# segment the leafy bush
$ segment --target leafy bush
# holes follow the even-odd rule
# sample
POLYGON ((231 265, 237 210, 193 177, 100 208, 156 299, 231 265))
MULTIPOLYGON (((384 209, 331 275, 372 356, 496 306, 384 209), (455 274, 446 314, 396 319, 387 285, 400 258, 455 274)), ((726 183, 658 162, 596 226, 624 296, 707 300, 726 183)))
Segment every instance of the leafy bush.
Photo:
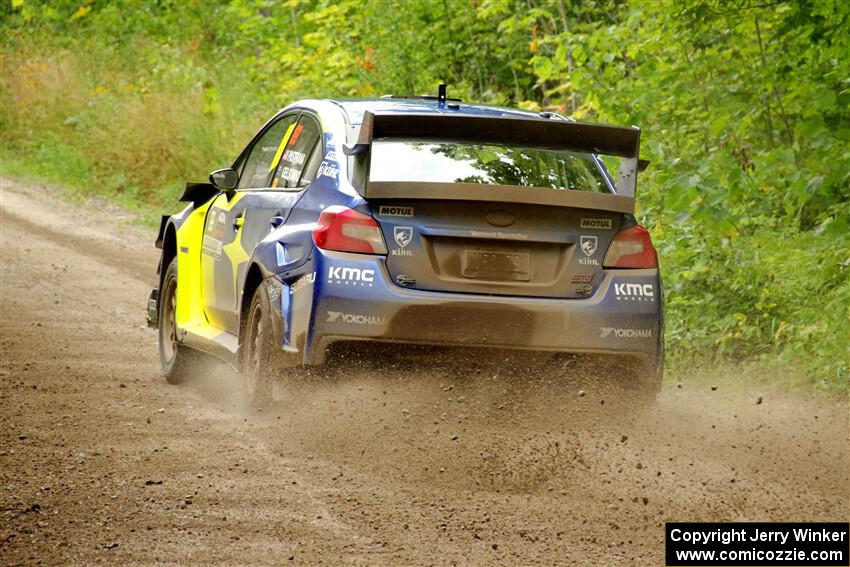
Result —
POLYGON ((133 18, 121 18, 123 12, 113 3, 99 12, 56 25, 80 28, 57 36, 47 17, 32 24, 32 28, 14 29, 5 40, 2 85, 2 115, 5 141, 11 151, 14 170, 28 170, 85 193, 95 192, 156 205, 171 203, 186 180, 203 180, 209 170, 229 163, 270 111, 257 112, 257 100, 241 81, 236 61, 220 60, 214 52, 204 49, 198 22, 177 37, 170 33, 185 20, 166 11, 159 18, 140 8, 133 18), (167 26, 156 35, 157 26, 167 26), (116 29, 122 41, 115 41, 116 29))

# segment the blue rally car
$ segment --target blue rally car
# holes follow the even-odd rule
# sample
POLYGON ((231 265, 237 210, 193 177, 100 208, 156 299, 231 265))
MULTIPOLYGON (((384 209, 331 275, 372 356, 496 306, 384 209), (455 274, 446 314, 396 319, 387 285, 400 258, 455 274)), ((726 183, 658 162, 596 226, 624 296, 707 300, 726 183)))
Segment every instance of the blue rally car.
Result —
POLYGON ((241 371, 249 395, 256 401, 268 395, 271 380, 286 367, 321 364, 333 343, 359 341, 416 344, 621 355, 630 370, 619 377, 653 393, 660 384, 663 364, 663 310, 657 256, 647 231, 633 217, 640 134, 639 129, 579 123, 554 114, 464 104, 446 97, 443 87, 438 97, 386 97, 375 100, 302 100, 283 109, 267 122, 230 167, 212 172, 209 183, 188 184, 181 200, 189 204, 177 214, 163 218, 156 244, 161 251, 158 288, 151 292, 147 313, 150 326, 158 327, 162 371, 169 382, 181 382, 192 368, 198 351, 223 359, 241 371))

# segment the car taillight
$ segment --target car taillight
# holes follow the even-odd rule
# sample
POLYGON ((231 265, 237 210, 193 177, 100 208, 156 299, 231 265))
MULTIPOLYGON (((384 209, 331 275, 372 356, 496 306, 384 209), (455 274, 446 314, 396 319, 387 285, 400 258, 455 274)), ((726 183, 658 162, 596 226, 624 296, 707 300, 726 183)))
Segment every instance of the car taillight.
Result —
POLYGON ((603 262, 603 266, 609 268, 658 268, 657 254, 652 244, 649 232, 644 227, 637 225, 619 232, 613 238, 603 262))
POLYGON ((313 240, 320 249, 359 253, 386 254, 387 250, 381 231, 380 226, 375 219, 370 216, 346 207, 335 205, 325 209, 320 215, 317 225, 313 230, 313 240))

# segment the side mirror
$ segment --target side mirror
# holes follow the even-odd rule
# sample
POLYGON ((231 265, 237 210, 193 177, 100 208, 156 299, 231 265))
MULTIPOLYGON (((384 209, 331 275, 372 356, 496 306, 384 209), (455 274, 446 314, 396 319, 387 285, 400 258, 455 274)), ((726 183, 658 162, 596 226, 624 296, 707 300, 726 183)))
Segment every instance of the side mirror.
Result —
POLYGON ((212 172, 209 177, 210 182, 218 189, 224 191, 232 191, 237 187, 238 181, 238 174, 233 168, 224 168, 212 172))

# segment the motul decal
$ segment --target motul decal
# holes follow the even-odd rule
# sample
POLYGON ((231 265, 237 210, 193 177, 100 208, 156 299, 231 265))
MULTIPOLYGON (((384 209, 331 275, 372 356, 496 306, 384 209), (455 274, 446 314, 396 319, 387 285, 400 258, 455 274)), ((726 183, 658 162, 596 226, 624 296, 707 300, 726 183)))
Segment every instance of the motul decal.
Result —
POLYGON ((381 216, 408 217, 414 217, 414 207, 394 206, 380 206, 378 213, 381 216))
POLYGON ((603 218, 582 218, 580 222, 580 227, 584 229, 612 229, 612 220, 603 218))

